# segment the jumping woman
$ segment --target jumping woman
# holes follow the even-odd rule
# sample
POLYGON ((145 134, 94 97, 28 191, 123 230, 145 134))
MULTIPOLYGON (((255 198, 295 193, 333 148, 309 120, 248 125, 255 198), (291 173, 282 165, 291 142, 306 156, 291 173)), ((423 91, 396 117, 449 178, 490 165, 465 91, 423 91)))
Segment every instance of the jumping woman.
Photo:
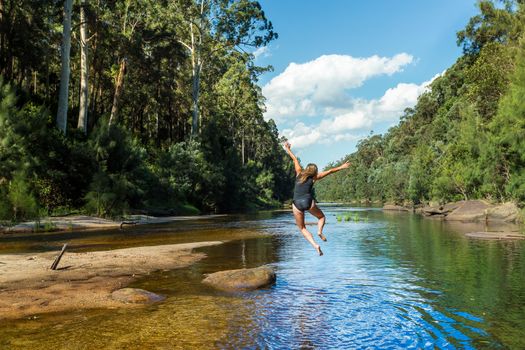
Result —
POLYGON ((328 241, 323 233, 323 228, 325 224, 325 214, 318 208, 312 195, 312 189, 315 182, 327 176, 340 170, 348 168, 351 164, 345 161, 341 166, 318 173, 318 169, 316 165, 311 163, 307 165, 305 169, 302 168, 298 160, 291 150, 291 146, 287 141, 284 144, 286 151, 293 160, 296 174, 295 184, 292 208, 296 223, 301 232, 305 238, 317 251, 320 256, 324 255, 321 248, 314 240, 312 234, 306 229, 305 222, 305 211, 307 210, 318 219, 318 229, 317 234, 322 241, 328 241))

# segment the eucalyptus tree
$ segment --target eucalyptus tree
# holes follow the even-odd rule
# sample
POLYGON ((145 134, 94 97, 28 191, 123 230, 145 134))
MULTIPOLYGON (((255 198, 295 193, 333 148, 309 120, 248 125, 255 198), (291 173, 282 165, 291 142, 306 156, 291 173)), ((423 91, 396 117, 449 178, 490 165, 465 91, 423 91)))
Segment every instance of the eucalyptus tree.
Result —
POLYGON ((241 149, 239 149, 243 166, 246 162, 246 144, 251 130, 251 139, 255 139, 256 126, 255 124, 263 121, 261 105, 262 99, 259 87, 253 82, 249 71, 244 60, 240 60, 231 64, 228 70, 220 79, 215 86, 217 94, 217 102, 221 115, 228 117, 228 130, 235 143, 241 149))
POLYGON ((79 114, 77 127, 87 134, 88 110, 88 70, 88 39, 87 18, 86 14, 87 0, 81 0, 80 7, 80 61, 80 78, 81 76, 80 89, 79 114))
POLYGON ((115 82, 115 87, 109 122, 109 126, 116 120, 119 109, 120 99, 124 85, 124 78, 126 71, 127 59, 123 53, 124 49, 123 46, 131 39, 136 27, 142 19, 143 14, 139 11, 133 11, 132 5, 140 5, 140 1, 135 4, 132 0, 125 0, 122 5, 124 7, 120 9, 121 21, 122 21, 120 34, 123 39, 119 48, 119 67, 115 82))
POLYGON ((199 103, 201 76, 204 66, 210 62, 215 53, 222 54, 233 51, 244 51, 248 47, 256 48, 267 44, 272 40, 277 38, 277 34, 273 30, 272 24, 266 17, 259 2, 251 0, 178 0, 182 26, 179 31, 178 41, 186 48, 190 56, 192 85, 191 91, 192 99, 192 136, 195 137, 199 132, 200 125, 199 114, 199 103))
POLYGON ((60 85, 58 107, 56 119, 58 128, 65 134, 67 127, 68 97, 69 86, 70 64, 71 31, 72 0, 64 0, 64 11, 63 28, 61 52, 61 64, 60 85))

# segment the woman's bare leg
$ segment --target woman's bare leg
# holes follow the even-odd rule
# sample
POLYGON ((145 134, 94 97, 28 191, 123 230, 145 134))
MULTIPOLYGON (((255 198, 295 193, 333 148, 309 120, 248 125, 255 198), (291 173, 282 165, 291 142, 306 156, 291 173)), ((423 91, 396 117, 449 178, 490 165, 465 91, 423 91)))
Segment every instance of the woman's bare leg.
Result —
POLYGON ((314 240, 312 235, 306 228, 304 221, 304 212, 301 211, 296 208, 294 204, 292 204, 293 213, 298 227, 305 238, 317 251, 320 256, 324 254, 322 252, 320 247, 314 240))
POLYGON ((316 205, 315 201, 312 201, 312 206, 309 210, 309 212, 317 218, 318 218, 318 235, 323 241, 327 241, 327 240, 323 233, 323 229, 325 224, 325 216, 321 209, 316 205))

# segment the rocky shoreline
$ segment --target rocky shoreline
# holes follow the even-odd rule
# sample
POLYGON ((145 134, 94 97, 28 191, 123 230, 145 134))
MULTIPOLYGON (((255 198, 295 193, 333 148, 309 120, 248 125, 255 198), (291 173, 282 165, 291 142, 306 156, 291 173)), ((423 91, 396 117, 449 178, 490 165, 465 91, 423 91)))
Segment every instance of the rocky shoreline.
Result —
POLYGON ((401 211, 414 212, 422 215, 426 217, 440 218, 449 221, 476 222, 483 221, 496 222, 519 223, 521 219, 520 209, 512 202, 497 204, 492 204, 483 200, 466 200, 453 202, 442 205, 438 205, 418 207, 409 207, 392 204, 385 204, 382 209, 388 211, 401 211))
POLYGON ((507 240, 516 239, 525 239, 525 235, 515 228, 523 222, 520 210, 515 203, 510 202, 498 204, 492 204, 483 200, 468 200, 448 203, 441 205, 426 206, 411 208, 404 206, 388 204, 382 208, 386 211, 413 212, 422 215, 423 217, 451 222, 464 223, 474 223, 485 224, 486 228, 484 231, 464 232, 467 237, 482 239, 503 239, 507 240), (488 231, 488 225, 493 226, 498 226, 503 229, 492 230, 488 231), (510 225, 517 226, 511 229, 510 225))

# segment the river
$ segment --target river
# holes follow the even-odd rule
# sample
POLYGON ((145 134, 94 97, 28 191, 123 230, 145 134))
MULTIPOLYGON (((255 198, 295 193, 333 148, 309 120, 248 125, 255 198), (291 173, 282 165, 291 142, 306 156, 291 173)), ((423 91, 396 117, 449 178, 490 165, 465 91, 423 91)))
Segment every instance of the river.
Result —
MULTIPOLYGON (((156 272, 135 282, 132 287, 142 288, 168 297, 164 302, 135 309, 78 310, 66 313, 41 315, 27 319, 0 322, 0 349, 320 349, 435 349, 525 349, 525 241, 491 241, 471 239, 461 233, 462 227, 405 213, 389 213, 371 208, 326 206, 327 224, 325 231, 329 242, 321 242, 325 256, 319 257, 295 227, 291 211, 279 211, 196 220, 165 225, 133 227, 122 231, 98 231, 7 236, 0 239, 0 253, 58 250, 64 242, 69 242, 72 251, 84 251, 150 245, 216 240, 229 240, 225 244, 201 249, 208 257, 186 269, 156 272), (259 266, 265 264, 273 265, 277 274, 276 285, 253 292, 229 293, 216 291, 200 283, 204 274, 227 269, 259 266)), ((310 215, 306 222, 314 222, 310 215)))

